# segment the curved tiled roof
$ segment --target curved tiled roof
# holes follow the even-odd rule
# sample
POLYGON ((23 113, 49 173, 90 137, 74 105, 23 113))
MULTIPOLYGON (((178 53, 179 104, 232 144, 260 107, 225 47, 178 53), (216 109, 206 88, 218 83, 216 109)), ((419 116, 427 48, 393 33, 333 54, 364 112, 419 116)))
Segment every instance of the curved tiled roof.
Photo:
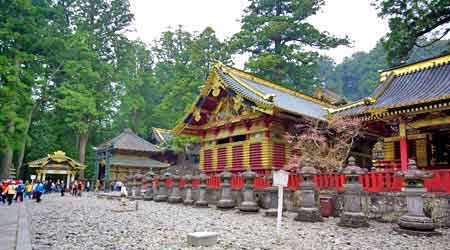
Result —
POLYGON ((286 88, 257 77, 243 71, 224 65, 219 62, 214 67, 210 73, 208 79, 199 96, 190 109, 172 131, 175 135, 179 133, 192 121, 194 111, 199 107, 201 107, 203 98, 211 88, 214 80, 211 79, 217 79, 226 90, 232 95, 237 94, 241 96, 248 102, 260 108, 266 112, 276 110, 293 114, 305 116, 321 120, 325 120, 328 113, 326 109, 335 107, 318 99, 286 88))
POLYGON ((156 152, 161 150, 157 146, 145 140, 137 135, 129 128, 125 128, 121 134, 116 137, 101 144, 96 148, 100 149, 104 149, 109 148, 127 150, 133 151, 148 152, 156 152))
POLYGON ((384 110, 403 107, 442 100, 450 97, 450 60, 436 64, 432 64, 427 67, 419 68, 411 71, 398 74, 393 73, 377 86, 370 97, 365 99, 371 99, 368 101, 363 100, 336 110, 333 112, 344 115, 354 115, 364 113, 369 113, 376 110, 384 110))
POLYGON ((37 160, 33 161, 27 163, 28 166, 34 168, 44 168, 48 166, 53 166, 54 164, 59 165, 64 165, 69 166, 76 169, 85 169, 86 166, 80 163, 69 157, 65 154, 65 152, 58 150, 60 151, 57 151, 52 154, 48 154, 48 156, 37 160))

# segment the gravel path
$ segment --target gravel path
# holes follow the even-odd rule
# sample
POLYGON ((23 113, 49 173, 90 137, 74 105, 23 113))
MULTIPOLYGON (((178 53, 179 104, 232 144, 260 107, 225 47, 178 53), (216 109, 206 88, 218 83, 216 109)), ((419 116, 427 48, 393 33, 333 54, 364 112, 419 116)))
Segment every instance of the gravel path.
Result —
MULTIPOLYGON (((261 212, 257 214, 240 214, 235 211, 220 211, 213 208, 203 209, 146 201, 139 201, 139 210, 132 212, 111 212, 119 207, 119 202, 111 200, 100 200, 93 197, 76 198, 65 196, 51 195, 45 197, 41 204, 27 203, 32 224, 33 249, 92 250, 111 249, 123 250, 134 249, 150 250, 155 249, 169 250, 174 249, 202 249, 190 247, 185 243, 187 233, 197 231, 214 231, 219 233, 219 245, 203 249, 245 249, 251 250, 266 249, 409 249, 445 250, 450 248, 450 230, 440 230, 444 235, 437 238, 422 238, 399 235, 392 231, 392 224, 378 223, 371 221, 371 227, 367 229, 344 229, 336 226, 337 219, 333 218, 327 219, 323 222, 313 224, 294 221, 295 213, 288 213, 283 222, 283 232, 280 238, 275 237, 276 219, 263 217, 261 212)), ((129 208, 134 207, 134 202, 129 202, 129 208)))

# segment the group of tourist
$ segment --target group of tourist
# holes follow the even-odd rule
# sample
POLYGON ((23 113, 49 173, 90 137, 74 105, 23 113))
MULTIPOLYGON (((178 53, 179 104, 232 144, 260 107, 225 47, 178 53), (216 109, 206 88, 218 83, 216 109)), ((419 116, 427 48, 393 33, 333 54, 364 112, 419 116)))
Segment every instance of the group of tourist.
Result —
POLYGON ((11 205, 13 201, 18 202, 23 202, 24 198, 32 199, 36 199, 37 203, 41 201, 41 196, 45 191, 44 184, 39 181, 33 184, 27 181, 25 183, 21 180, 11 180, 9 179, 2 182, 1 189, 1 193, 0 200, 2 204, 6 204, 11 205))
MULTIPOLYGON (((78 180, 74 181, 70 187, 70 192, 72 195, 73 196, 77 196, 81 197, 83 191, 89 192, 90 190, 90 182, 88 181, 85 183, 82 182, 84 181, 76 181, 78 180)), ((61 193, 61 196, 64 196, 63 190, 61 193)))
POLYGON ((85 183, 81 181, 76 180, 70 184, 68 190, 64 182, 65 181, 56 181, 48 180, 43 182, 39 180, 34 182, 26 181, 24 184, 23 180, 16 180, 8 179, 1 182, 1 190, 0 203, 5 204, 12 205, 13 201, 18 202, 23 202, 24 198, 27 199, 35 199, 39 203, 43 194, 48 194, 54 192, 60 192, 63 197, 64 193, 68 191, 74 196, 81 197, 82 192, 85 191, 90 192, 90 182, 88 181, 85 183))

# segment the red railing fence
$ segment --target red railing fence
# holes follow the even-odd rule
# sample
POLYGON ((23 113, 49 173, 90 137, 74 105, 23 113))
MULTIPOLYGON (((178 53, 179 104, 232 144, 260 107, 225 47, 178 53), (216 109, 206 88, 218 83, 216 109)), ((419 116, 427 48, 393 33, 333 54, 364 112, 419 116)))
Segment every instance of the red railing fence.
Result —
MULTIPOLYGON (((388 169, 380 172, 369 172, 366 174, 359 177, 359 182, 367 192, 400 192, 404 186, 403 178, 396 174, 398 172, 392 169, 388 169)), ((317 190, 334 190, 342 193, 345 182, 345 177, 342 173, 332 172, 327 172, 315 176, 314 180, 317 190)), ((449 168, 444 170, 432 170, 433 176, 430 178, 425 180, 424 185, 428 192, 437 192, 450 193, 450 172, 449 168)), ((270 175, 270 171, 260 172, 254 181, 254 186, 255 190, 261 190, 271 186, 271 182, 267 181, 266 176, 270 175)), ((302 177, 294 173, 289 174, 287 190, 298 190, 302 181, 302 177)), ((211 189, 218 189, 221 185, 221 180, 219 174, 211 174, 206 181, 207 187, 211 189)), ((234 173, 231 179, 231 188, 235 190, 243 189, 244 184, 244 179, 240 174, 234 173)), ((200 179, 194 179, 192 182, 192 187, 198 188, 200 183, 200 179)), ((173 180, 169 177, 165 182, 168 188, 173 185, 173 180)), ((186 180, 182 178, 179 184, 181 188, 186 184, 186 180)), ((157 187, 159 183, 157 179, 153 181, 157 187)))

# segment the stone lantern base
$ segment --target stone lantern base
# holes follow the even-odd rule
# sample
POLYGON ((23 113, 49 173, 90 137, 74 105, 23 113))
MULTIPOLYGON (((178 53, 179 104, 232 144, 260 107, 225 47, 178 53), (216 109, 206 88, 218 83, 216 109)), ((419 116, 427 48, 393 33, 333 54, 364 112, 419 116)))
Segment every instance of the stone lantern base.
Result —
POLYGON ((246 212, 251 213, 258 212, 259 210, 259 208, 256 202, 242 202, 240 206, 239 205, 239 210, 242 212, 246 212))
POLYGON ((171 203, 182 203, 183 201, 182 197, 180 196, 171 196, 168 198, 168 202, 171 203))
POLYGON ((164 202, 168 200, 168 196, 166 195, 162 195, 158 194, 154 199, 155 202, 164 202))
POLYGON ((312 208, 303 208, 303 207, 298 209, 298 213, 296 217, 295 218, 296 221, 309 222, 319 222, 323 221, 321 214, 319 209, 314 207, 312 208))
POLYGON ((416 236, 434 236, 441 235, 441 233, 434 231, 435 227, 434 223, 430 218, 423 216, 416 216, 404 215, 399 218, 398 222, 398 226, 394 227, 395 231, 400 233, 405 234, 416 236))
POLYGON ((233 200, 219 200, 217 204, 217 208, 220 209, 233 209, 235 206, 235 204, 233 200))
POLYGON ((153 194, 147 194, 148 190, 144 196, 143 200, 145 201, 149 201, 153 200, 153 194))
POLYGON ((194 200, 191 199, 187 200, 189 199, 185 199, 183 202, 184 205, 193 205, 194 204, 194 200))
POLYGON ((339 222, 338 223, 339 226, 346 227, 356 228, 365 227, 369 227, 368 218, 361 212, 354 213, 350 212, 344 212, 341 217, 339 222))
POLYGON ((199 200, 194 203, 196 207, 205 208, 209 207, 208 206, 208 202, 205 200, 199 200))

